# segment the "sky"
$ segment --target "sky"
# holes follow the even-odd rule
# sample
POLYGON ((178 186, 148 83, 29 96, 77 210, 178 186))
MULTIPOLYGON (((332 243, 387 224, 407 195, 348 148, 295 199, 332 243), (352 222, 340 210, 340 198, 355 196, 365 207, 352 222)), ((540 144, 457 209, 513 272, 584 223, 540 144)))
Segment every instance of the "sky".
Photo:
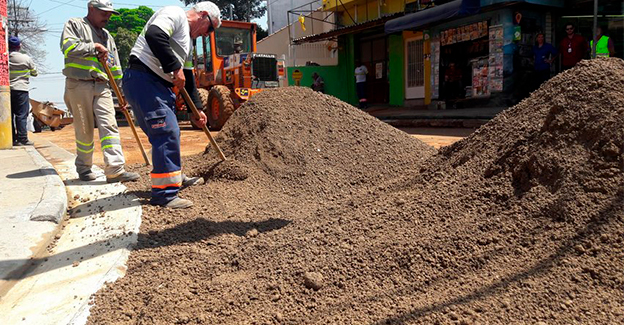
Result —
MULTIPOLYGON (((76 17, 86 17, 88 0, 32 0, 31 7, 33 13, 39 17, 41 21, 47 24, 47 31, 45 35, 45 50, 47 51, 46 62, 47 73, 57 73, 61 71, 64 64, 62 55, 59 47, 60 37, 64 23, 71 18, 76 17)), ((112 0, 113 5, 116 9, 121 8, 135 8, 141 5, 147 6, 151 8, 155 11, 164 6, 171 6, 169 5, 184 7, 182 1, 178 0, 122 0, 118 1, 112 0)), ((253 21, 266 29, 267 24, 266 15, 253 21)))

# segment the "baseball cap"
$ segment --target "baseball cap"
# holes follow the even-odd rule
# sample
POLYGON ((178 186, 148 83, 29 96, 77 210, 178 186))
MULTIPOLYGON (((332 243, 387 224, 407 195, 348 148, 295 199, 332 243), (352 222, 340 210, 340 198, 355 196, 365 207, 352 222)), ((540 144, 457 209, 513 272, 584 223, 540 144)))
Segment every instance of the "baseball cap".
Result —
POLYGON ((209 18, 211 22, 214 29, 221 27, 221 13, 217 5, 212 2, 208 1, 203 1, 195 4, 192 8, 197 12, 207 12, 209 18))
POLYGON ((9 38, 8 42, 10 47, 16 47, 20 46, 21 42, 19 38, 14 36, 13 36, 9 38))
POLYGON ((111 12, 117 15, 120 13, 114 10, 112 2, 109 0, 89 0, 88 3, 88 7, 93 7, 100 10, 105 11, 111 12))

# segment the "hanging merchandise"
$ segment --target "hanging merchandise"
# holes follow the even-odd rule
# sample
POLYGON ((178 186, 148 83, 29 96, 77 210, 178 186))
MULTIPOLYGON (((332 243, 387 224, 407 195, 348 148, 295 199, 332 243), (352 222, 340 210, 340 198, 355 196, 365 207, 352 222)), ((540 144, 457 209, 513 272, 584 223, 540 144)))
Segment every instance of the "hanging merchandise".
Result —
POLYGON ((439 86, 440 64, 440 38, 433 38, 431 42, 431 77, 432 93, 432 97, 435 99, 439 98, 439 86))
POLYGON ((472 97, 487 97, 490 95, 489 78, 489 74, 488 57, 483 57, 471 61, 472 65, 472 97))
POLYGON ((504 57, 503 50, 503 29, 502 25, 497 25, 495 26, 490 26, 489 31, 489 56, 488 60, 489 68, 488 74, 489 82, 489 91, 494 92, 499 92, 503 90, 503 61, 504 57))
POLYGON ((467 41, 475 40, 483 37, 488 36, 487 21, 483 21, 463 26, 456 28, 452 28, 441 32, 441 45, 444 46, 467 41))

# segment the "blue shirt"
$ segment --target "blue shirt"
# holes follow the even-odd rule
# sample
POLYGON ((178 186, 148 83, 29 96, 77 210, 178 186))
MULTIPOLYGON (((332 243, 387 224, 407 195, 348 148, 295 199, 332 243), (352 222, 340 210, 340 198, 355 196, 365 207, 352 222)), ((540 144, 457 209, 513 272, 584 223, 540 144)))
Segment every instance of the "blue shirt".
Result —
POLYGON ((544 60, 549 59, 549 55, 552 55, 553 59, 557 55, 557 51, 550 43, 545 43, 540 47, 536 45, 533 48, 533 53, 535 58, 534 67, 536 71, 550 70, 550 64, 544 60))

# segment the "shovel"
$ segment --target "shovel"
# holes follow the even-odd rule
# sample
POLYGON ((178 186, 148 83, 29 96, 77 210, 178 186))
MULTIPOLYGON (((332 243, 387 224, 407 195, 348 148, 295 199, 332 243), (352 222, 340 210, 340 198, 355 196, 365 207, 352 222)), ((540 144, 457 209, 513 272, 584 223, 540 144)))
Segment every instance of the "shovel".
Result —
MULTIPOLYGON (((199 116, 199 112, 197 108, 191 99, 186 89, 182 87, 180 91, 185 101, 190 108, 194 116, 198 118, 199 116)), ((222 161, 223 161, 227 160, 224 154, 210 133, 205 123, 202 127, 202 129, 209 139, 214 149, 218 152, 220 156, 222 161)))
MULTIPOLYGON (((112 73, 105 59, 100 58, 100 63, 104 68, 109 79, 109 83, 113 89, 118 99, 120 106, 125 107, 127 103, 117 84, 114 80, 112 73)), ((151 164, 144 148, 140 140, 135 126, 132 118, 127 110, 128 109, 121 109, 124 115, 130 126, 134 136, 139 146, 146 165, 147 166, 151 165, 151 164)))

